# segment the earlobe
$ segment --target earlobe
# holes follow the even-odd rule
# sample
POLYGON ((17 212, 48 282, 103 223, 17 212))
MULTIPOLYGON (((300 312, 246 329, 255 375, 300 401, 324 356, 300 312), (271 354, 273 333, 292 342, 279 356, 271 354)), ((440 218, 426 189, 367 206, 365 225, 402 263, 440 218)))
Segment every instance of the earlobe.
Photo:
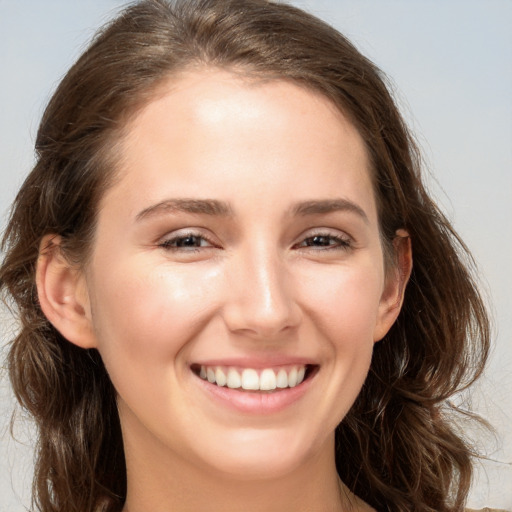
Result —
POLYGON ((389 330, 399 315, 404 299, 405 289, 409 279, 412 269, 413 262, 411 240, 407 231, 401 229, 396 232, 395 240, 393 240, 394 258, 394 265, 389 271, 379 307, 379 315, 374 334, 374 341, 376 342, 382 339, 389 330))
POLYGON ((36 282, 40 306, 44 314, 52 325, 69 341, 83 348, 96 348, 96 342, 91 323, 90 306, 85 279, 82 272, 70 263, 63 253, 61 245, 61 237, 54 235, 48 235, 43 238, 40 246, 36 272, 36 282))

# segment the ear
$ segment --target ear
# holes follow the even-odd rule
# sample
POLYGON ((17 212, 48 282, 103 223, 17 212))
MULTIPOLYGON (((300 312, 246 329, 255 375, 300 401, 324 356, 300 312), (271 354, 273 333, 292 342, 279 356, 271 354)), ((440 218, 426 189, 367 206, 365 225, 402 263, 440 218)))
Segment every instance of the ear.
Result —
POLYGON ((407 231, 401 229, 396 232, 393 242, 394 258, 392 268, 388 269, 384 288, 379 307, 377 322, 374 333, 374 341, 377 342, 383 338, 389 330, 397 318, 401 309, 404 297, 405 289, 411 273, 413 264, 412 253, 411 240, 407 231))
POLYGON ((87 349, 96 347, 96 341, 92 327, 89 298, 85 278, 82 272, 74 265, 70 263, 63 253, 61 236, 48 235, 43 238, 40 245, 36 273, 36 282, 40 306, 44 314, 53 326, 69 341, 80 347, 87 349))

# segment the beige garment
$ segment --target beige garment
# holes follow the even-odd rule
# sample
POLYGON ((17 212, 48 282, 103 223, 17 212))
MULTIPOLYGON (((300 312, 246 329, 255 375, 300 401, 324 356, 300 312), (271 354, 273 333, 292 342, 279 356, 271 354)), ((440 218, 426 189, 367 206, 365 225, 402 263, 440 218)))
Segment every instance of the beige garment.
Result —
POLYGON ((483 509, 478 510, 472 509, 466 509, 466 512, 507 512, 506 510, 502 509, 483 508, 483 509))

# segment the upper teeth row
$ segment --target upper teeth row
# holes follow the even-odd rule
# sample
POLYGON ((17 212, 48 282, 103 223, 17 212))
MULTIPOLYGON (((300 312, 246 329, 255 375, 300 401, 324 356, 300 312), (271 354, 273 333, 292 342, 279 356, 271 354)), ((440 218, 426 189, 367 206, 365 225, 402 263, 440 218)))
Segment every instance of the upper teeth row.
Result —
POLYGON ((199 376, 204 379, 219 386, 226 386, 233 389, 240 388, 247 390, 272 390, 279 388, 295 387, 303 381, 306 369, 306 366, 295 366, 285 369, 283 368, 276 370, 270 368, 264 369, 259 373, 255 369, 247 368, 240 371, 232 367, 211 367, 201 366, 199 376))

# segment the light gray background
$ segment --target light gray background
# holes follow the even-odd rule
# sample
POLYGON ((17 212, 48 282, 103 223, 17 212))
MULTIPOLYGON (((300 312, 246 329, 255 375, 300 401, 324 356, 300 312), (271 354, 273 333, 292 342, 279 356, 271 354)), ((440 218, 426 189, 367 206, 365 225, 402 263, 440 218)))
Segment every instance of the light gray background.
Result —
MULTIPOLYGON (((473 406, 497 428, 498 440, 470 431, 490 459, 480 463, 470 502, 473 507, 492 506, 512 509, 512 149, 512 0, 295 0, 295 4, 308 9, 334 25, 347 35, 394 80, 398 100, 423 149, 427 166, 435 176, 431 181, 432 191, 472 250, 480 266, 482 286, 493 312, 495 348, 486 374, 469 399, 473 406)), ((0 0, 0 227, 5 225, 7 208, 33 161, 33 141, 42 110, 55 86, 101 23, 109 19, 124 2, 119 0, 0 0)), ((21 443, 11 441, 9 434, 9 420, 14 404, 5 376, 0 374, 0 511, 19 511, 29 504, 33 436, 28 421, 20 418, 14 432, 21 443)), ((0 320, 0 339, 4 344, 13 328, 11 319, 3 310, 0 320)))

